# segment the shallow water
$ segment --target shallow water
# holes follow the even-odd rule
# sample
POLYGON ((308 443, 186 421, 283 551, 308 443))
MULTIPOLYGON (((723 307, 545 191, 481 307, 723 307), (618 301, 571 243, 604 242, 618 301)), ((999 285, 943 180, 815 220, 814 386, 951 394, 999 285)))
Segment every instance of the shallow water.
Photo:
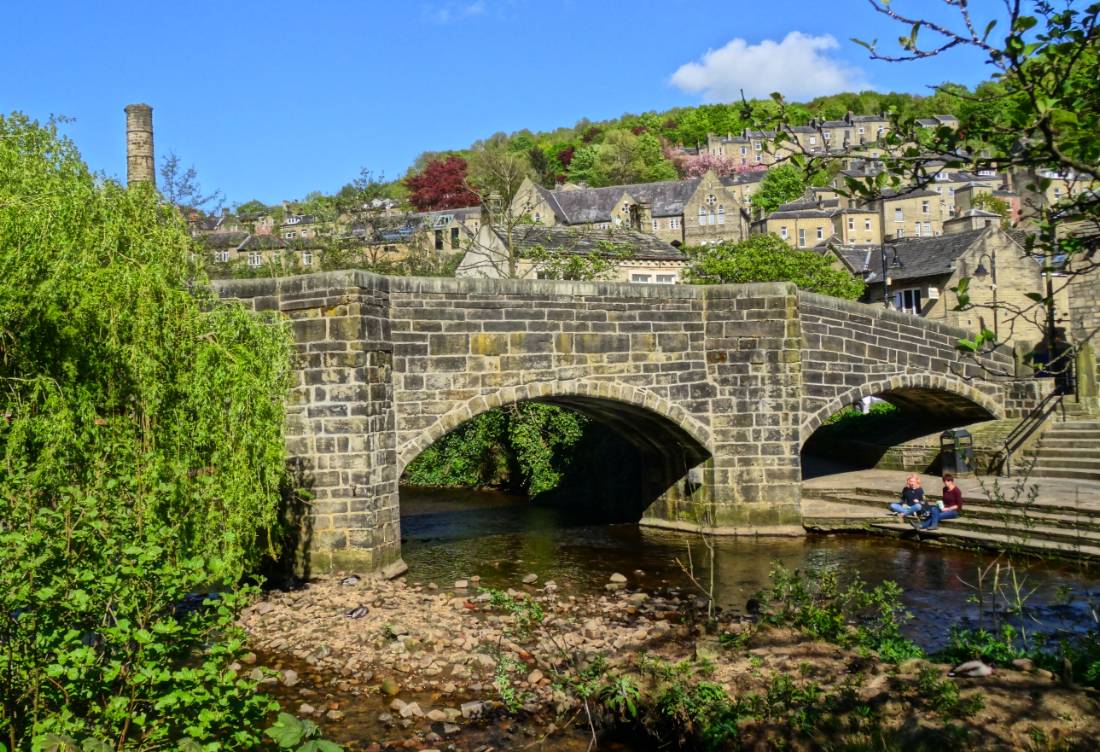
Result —
MULTIPOLYGON (((495 492, 404 487, 401 493, 403 558, 409 567, 408 581, 449 586, 456 580, 478 575, 481 587, 521 587, 520 580, 528 573, 538 574, 540 583, 553 579, 565 593, 601 592, 613 572, 627 575, 629 588, 694 590, 680 564, 688 565, 690 555, 698 580, 707 578, 707 551, 698 536, 631 525, 593 526, 556 510, 531 504, 526 498, 495 492)), ((814 573, 835 569, 844 583, 858 575, 871 585, 892 579, 904 588, 903 601, 915 617, 904 629, 909 637, 929 650, 942 646, 952 624, 979 625, 979 611, 975 598, 978 570, 989 566, 997 556, 886 538, 847 535, 781 539, 716 539, 715 593, 719 607, 743 613, 746 601, 767 584, 773 563, 814 573)), ((1023 625, 1046 632, 1077 631, 1094 624, 1090 604, 1100 604, 1100 570, 1020 558, 1013 561, 1027 597, 1023 625)), ((989 625, 990 614, 987 600, 983 624, 989 625)))

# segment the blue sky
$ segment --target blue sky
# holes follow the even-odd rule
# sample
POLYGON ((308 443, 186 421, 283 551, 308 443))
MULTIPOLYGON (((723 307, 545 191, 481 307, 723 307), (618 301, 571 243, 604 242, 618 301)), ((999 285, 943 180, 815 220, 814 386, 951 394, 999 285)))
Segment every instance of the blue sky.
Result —
MULTIPOLYGON (((91 167, 112 176, 124 176, 124 105, 142 101, 153 105, 158 158, 170 150, 197 169, 204 189, 221 188, 231 204, 254 198, 269 202, 300 197, 313 190, 335 191, 365 167, 391 178, 402 174, 421 151, 464 147, 497 131, 541 130, 636 112, 729 99, 738 88, 780 89, 795 99, 863 85, 877 90, 926 91, 926 85, 950 80, 973 85, 990 74, 977 55, 960 53, 904 66, 873 62, 848 37, 895 39, 903 30, 873 12, 866 0, 788 0, 784 2, 684 0, 403 0, 226 1, 148 2, 45 0, 41 3, 9 2, 5 8, 5 54, 0 57, 0 112, 21 111, 40 120, 54 113, 76 119, 63 130, 75 140, 91 167)), ((894 8, 927 13, 934 0, 894 0, 894 8)), ((979 16, 1001 5, 995 0, 971 0, 979 16)))

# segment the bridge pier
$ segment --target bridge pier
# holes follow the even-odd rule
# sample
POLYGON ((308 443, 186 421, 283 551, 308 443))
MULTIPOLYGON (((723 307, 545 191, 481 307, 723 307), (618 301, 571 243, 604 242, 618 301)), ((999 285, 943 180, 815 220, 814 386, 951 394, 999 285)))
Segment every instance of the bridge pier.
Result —
POLYGON ((310 497, 309 523, 304 533, 308 563, 313 570, 401 571, 398 481, 405 466, 435 440, 485 410, 530 400, 561 404, 603 422, 637 447, 641 453, 639 518, 645 524, 737 534, 802 534, 800 447, 828 410, 872 383, 921 395, 944 392, 963 403, 1002 413, 1010 391, 997 384, 937 376, 957 361, 954 345, 963 332, 877 308, 798 293, 792 285, 779 283, 702 287, 542 281, 393 278, 348 270, 287 278, 215 282, 215 292, 258 310, 278 312, 293 329, 296 357, 285 431, 289 462, 310 497))

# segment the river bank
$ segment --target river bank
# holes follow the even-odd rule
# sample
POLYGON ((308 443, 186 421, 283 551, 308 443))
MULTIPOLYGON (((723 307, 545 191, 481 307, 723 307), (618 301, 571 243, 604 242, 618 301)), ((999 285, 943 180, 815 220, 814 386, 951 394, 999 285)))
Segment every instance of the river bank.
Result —
POLYGON ((605 748, 650 749, 657 738, 673 747, 691 742, 692 723, 725 724, 730 741, 717 748, 787 745, 808 748, 824 733, 841 745, 880 738, 910 749, 913 745, 983 748, 1089 748, 1100 729, 1100 705, 1094 692, 1065 686, 1048 671, 1000 669, 985 679, 946 679, 948 667, 912 660, 893 666, 871 655, 813 640, 787 628, 756 629, 748 616, 719 617, 719 632, 729 635, 724 641, 704 628, 706 602, 689 593, 647 593, 633 587, 633 572, 610 577, 603 593, 569 594, 531 574, 506 591, 482 591, 474 579, 435 586, 348 576, 316 579, 293 591, 272 591, 241 614, 241 623, 260 662, 277 670, 262 680, 291 711, 316 720, 327 737, 354 749, 586 749, 593 729, 610 731, 605 748), (683 701, 669 708, 676 691, 683 701), (577 699, 588 693, 587 707, 577 699))

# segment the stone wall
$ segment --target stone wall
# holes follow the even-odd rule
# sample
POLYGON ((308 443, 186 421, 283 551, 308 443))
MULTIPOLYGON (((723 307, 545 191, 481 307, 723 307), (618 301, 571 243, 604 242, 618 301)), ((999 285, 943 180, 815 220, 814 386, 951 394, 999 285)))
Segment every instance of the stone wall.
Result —
POLYGON ((991 380, 993 374, 1014 374, 1014 360, 1007 355, 973 358, 961 357, 955 343, 967 336, 965 331, 884 308, 803 292, 798 294, 802 329, 803 388, 801 396, 802 438, 808 438, 826 418, 849 404, 869 396, 880 396, 898 405, 930 414, 951 414, 971 420, 1010 417, 1005 408, 1004 385, 991 380))

